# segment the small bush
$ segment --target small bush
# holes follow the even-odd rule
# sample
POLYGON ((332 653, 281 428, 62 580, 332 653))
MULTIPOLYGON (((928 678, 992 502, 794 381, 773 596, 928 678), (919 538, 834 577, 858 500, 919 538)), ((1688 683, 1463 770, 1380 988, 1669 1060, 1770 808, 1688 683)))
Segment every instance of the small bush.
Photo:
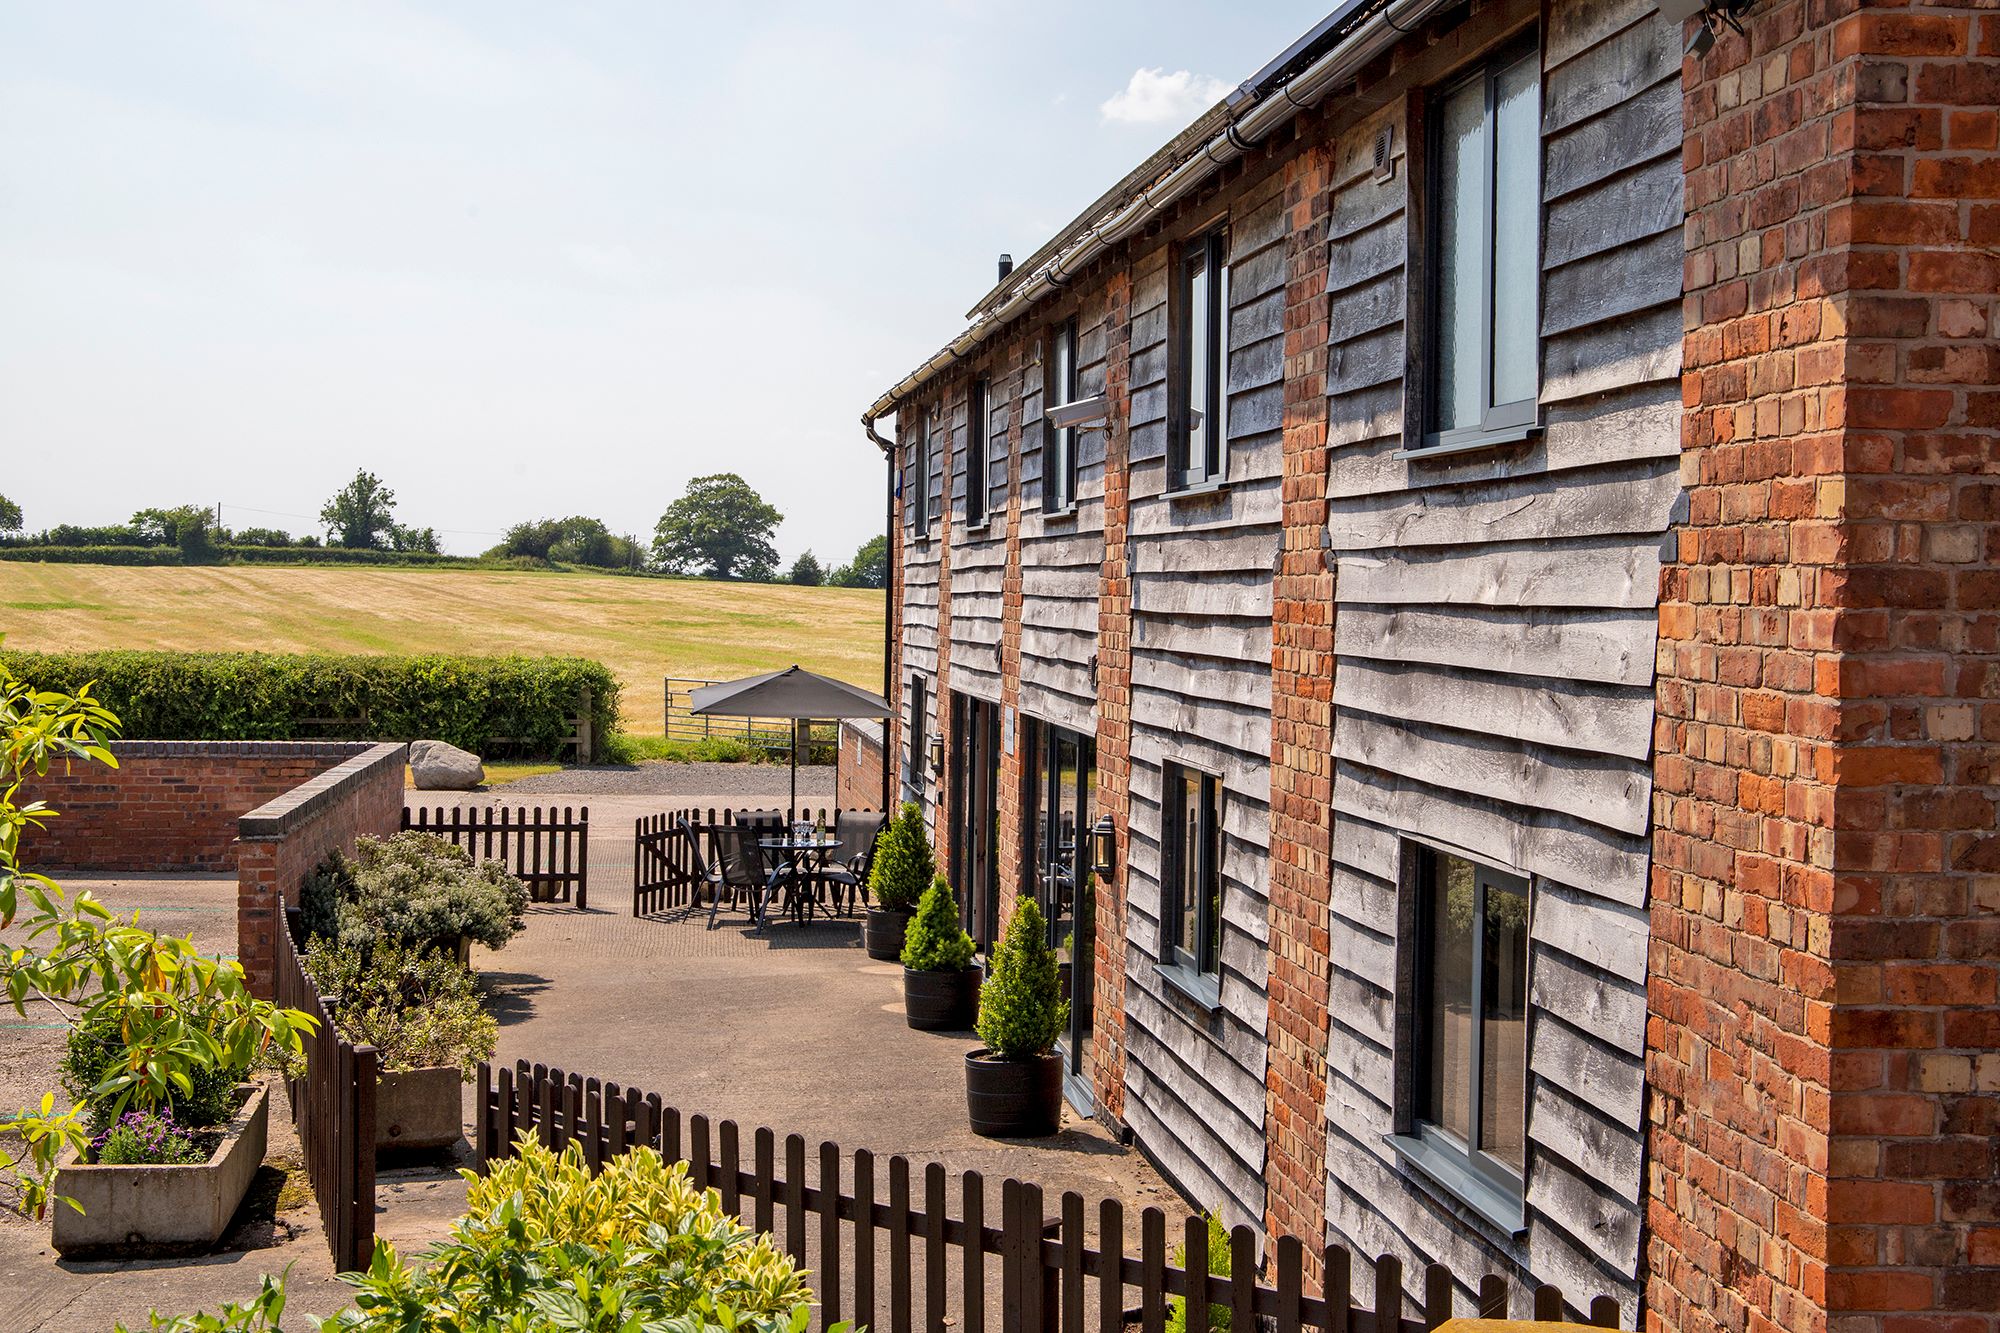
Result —
POLYGON ((454 951, 461 936, 498 950, 524 927, 527 893, 523 883, 495 861, 474 862, 467 852, 439 836, 407 830, 387 838, 362 837, 348 869, 352 890, 339 909, 340 942, 366 948, 382 940, 422 949, 454 951))
POLYGON ((340 933, 342 903, 354 897, 354 887, 350 864, 338 850, 330 852, 306 877, 301 886, 300 899, 301 924, 307 940, 338 940, 340 933))
POLYGON ((176 1124, 170 1110, 130 1111, 91 1139, 88 1159, 99 1165, 172 1164, 190 1164, 206 1161, 212 1149, 204 1149, 193 1133, 176 1124))
POLYGON ((901 961, 906 968, 919 971, 962 971, 970 965, 976 944, 962 926, 958 903, 949 881, 939 875, 923 896, 906 932, 901 961))
POLYGON ((497 1021, 482 1008, 472 972, 441 951, 406 948, 385 940, 367 949, 321 939, 310 944, 303 961, 306 971, 335 1012, 335 1021, 348 1039, 375 1045, 387 1072, 452 1065, 470 1082, 480 1061, 491 1057, 497 1040, 497 1021))
POLYGON ((983 1043, 1001 1059, 1026 1060, 1048 1053, 1059 1038, 1068 1019, 1069 1003, 1061 998, 1058 959, 1046 941, 1046 922, 1035 900, 1023 896, 1007 928, 1002 944, 991 960, 982 988, 977 1030, 983 1043))
MULTIPOLYGON (((1208 1235, 1207 1247, 1208 1253, 1207 1271, 1212 1276, 1230 1276, 1230 1238, 1220 1219, 1213 1214, 1204 1214, 1208 1235)), ((1186 1297, 1175 1297, 1170 1300, 1166 1323, 1167 1333, 1187 1333, 1186 1297)), ((1231 1333, 1231 1309, 1227 1306, 1210 1303, 1208 1308, 1211 1333, 1231 1333)), ((1176 1245, 1174 1249, 1174 1264, 1184 1266, 1186 1262, 1186 1245, 1176 1245)))
POLYGON ((920 808, 915 802, 907 802, 880 836, 871 869, 869 885, 870 896, 875 906, 887 910, 907 910, 917 903, 936 875, 935 862, 920 808))
MULTIPOLYGON (((88 1107, 84 1120, 94 1134, 108 1129, 118 1108, 115 1096, 92 1094, 107 1081, 133 1067, 133 1060, 144 1062, 152 1053, 129 1045, 121 1021, 112 1013, 88 1017, 70 1031, 60 1069, 63 1087, 75 1103, 88 1107)), ((175 1087, 156 1107, 182 1126, 211 1126, 226 1122, 234 1112, 233 1091, 246 1068, 225 1062, 205 1067, 198 1064, 187 1071, 189 1087, 175 1087)))

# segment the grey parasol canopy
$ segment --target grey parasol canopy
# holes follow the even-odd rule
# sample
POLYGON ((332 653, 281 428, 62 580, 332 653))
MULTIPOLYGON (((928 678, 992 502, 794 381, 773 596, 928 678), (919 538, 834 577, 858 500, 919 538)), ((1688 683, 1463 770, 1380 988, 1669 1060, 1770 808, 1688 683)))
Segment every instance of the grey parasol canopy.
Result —
MULTIPOLYGON (((848 718, 889 718, 893 714, 883 697, 851 685, 793 666, 781 671, 700 687, 692 692, 690 714, 800 720, 836 720, 848 718)), ((791 812, 796 813, 797 746, 795 737, 791 755, 791 812)))

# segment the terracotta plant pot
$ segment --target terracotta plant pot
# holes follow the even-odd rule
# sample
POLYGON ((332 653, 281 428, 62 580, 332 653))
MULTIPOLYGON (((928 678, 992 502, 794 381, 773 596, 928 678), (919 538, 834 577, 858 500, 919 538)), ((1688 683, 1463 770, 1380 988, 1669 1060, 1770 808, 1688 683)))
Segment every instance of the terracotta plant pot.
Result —
POLYGON ((875 960, 893 962, 900 961, 907 927, 914 914, 913 909, 886 909, 871 907, 866 912, 864 931, 866 950, 869 957, 875 960))
POLYGON ((913 1029, 929 1031, 969 1030, 976 1021, 982 973, 977 967, 943 972, 904 968, 904 995, 907 1024, 913 1029))
POLYGON ((1057 1133, 1061 1120, 1063 1072, 1061 1057, 1053 1052, 1026 1060, 1001 1060, 985 1047, 969 1052, 965 1058, 968 1109, 972 1131, 983 1136, 1008 1138, 1045 1137, 1057 1133))

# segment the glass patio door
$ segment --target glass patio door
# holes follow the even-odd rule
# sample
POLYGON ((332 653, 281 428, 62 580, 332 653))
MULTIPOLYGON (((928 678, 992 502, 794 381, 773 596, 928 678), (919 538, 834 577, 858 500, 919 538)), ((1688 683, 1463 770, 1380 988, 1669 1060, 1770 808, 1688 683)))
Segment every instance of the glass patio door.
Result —
POLYGON ((999 707, 991 702, 954 692, 952 696, 952 750, 949 797, 953 836, 950 840, 950 880, 960 900, 963 923, 983 953, 998 937, 997 857, 1000 756, 999 707))
POLYGON ((1093 1019, 1094 902, 1089 873, 1089 828, 1094 816, 1095 738, 1037 721, 1031 725, 1029 823, 1026 861, 1034 892, 1048 924, 1049 942, 1057 951, 1071 1004, 1069 1028, 1059 1048, 1064 1056, 1067 1095, 1080 1108, 1088 1109, 1093 1081, 1090 1060, 1093 1019))

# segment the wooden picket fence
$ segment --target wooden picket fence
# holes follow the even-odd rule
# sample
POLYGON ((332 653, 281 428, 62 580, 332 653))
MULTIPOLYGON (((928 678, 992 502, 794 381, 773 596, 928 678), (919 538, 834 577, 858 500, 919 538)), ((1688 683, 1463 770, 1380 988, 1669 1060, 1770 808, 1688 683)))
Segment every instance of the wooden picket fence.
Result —
POLYGON ((405 808, 402 812, 401 827, 441 836, 466 850, 475 860, 499 860, 528 887, 532 902, 572 902, 579 910, 587 907, 589 807, 540 808, 498 806, 405 808))
MULTIPOLYGON (((1459 1282, 1443 1264, 1423 1268, 1421 1301, 1409 1311, 1402 1262, 1391 1254, 1359 1262, 1373 1274, 1373 1299, 1365 1306, 1353 1298, 1356 1257, 1340 1246, 1324 1247, 1319 1279, 1307 1282, 1304 1247, 1296 1237, 1280 1237, 1261 1276, 1253 1232, 1238 1226, 1229 1239, 1228 1276, 1210 1275, 1207 1223, 1200 1217, 1185 1218, 1176 1260, 1164 1211, 1152 1206, 1140 1211, 1137 1254, 1129 1251, 1124 1207, 1112 1198, 1097 1203, 1095 1245, 1087 1242, 1085 1200, 1076 1192, 1063 1192, 1052 1215, 1041 1187, 1009 1178, 1000 1183, 997 1226, 989 1225, 987 1184, 978 1172, 964 1172, 953 1191, 941 1163, 925 1164, 915 1180, 909 1159, 820 1143, 810 1155, 805 1138, 755 1128, 747 1144, 736 1122, 683 1114, 651 1093, 520 1061, 511 1069, 479 1065, 474 1144, 481 1164, 512 1155, 524 1133, 557 1151, 576 1143, 592 1169, 640 1144, 687 1165, 692 1184, 718 1192, 724 1210, 771 1236, 802 1267, 814 1242, 813 1286, 819 1298, 818 1327, 826 1331, 842 1320, 893 1333, 1002 1330, 1014 1333, 1109 1333, 1134 1323, 1146 1333, 1163 1333, 1172 1299, 1187 1301, 1189 1333, 1207 1333, 1210 1309, 1228 1312, 1230 1330, 1284 1333, 1425 1333, 1453 1316, 1459 1282), (989 1288, 989 1256, 999 1260, 998 1288, 989 1288)), ((1510 1302, 1507 1281, 1489 1274, 1473 1285, 1479 1315, 1505 1318, 1510 1302)), ((1566 1302, 1557 1287, 1543 1284, 1531 1294, 1536 1319, 1562 1320, 1566 1302)), ((1590 1324, 1615 1329, 1620 1318, 1617 1300, 1601 1295, 1588 1302, 1590 1324)))
POLYGON ((365 1269, 372 1256, 375 1231, 375 1164, 377 1052, 371 1045, 351 1043, 341 1035, 301 960, 303 929, 298 909, 288 909, 274 967, 275 999, 279 1006, 301 1010, 318 1021, 318 1032, 307 1040, 304 1074, 287 1080, 289 1102, 336 1271, 365 1269))
MULTIPOLYGON (((697 828, 730 822, 737 812, 731 809, 682 808, 639 818, 635 824, 633 898, 632 915, 637 916, 696 907, 693 850, 678 825, 683 818, 697 828)), ((809 821, 822 817, 830 829, 835 824, 838 810, 805 808, 798 811, 796 818, 809 821)), ((705 845, 702 852, 713 863, 715 852, 705 845)))

